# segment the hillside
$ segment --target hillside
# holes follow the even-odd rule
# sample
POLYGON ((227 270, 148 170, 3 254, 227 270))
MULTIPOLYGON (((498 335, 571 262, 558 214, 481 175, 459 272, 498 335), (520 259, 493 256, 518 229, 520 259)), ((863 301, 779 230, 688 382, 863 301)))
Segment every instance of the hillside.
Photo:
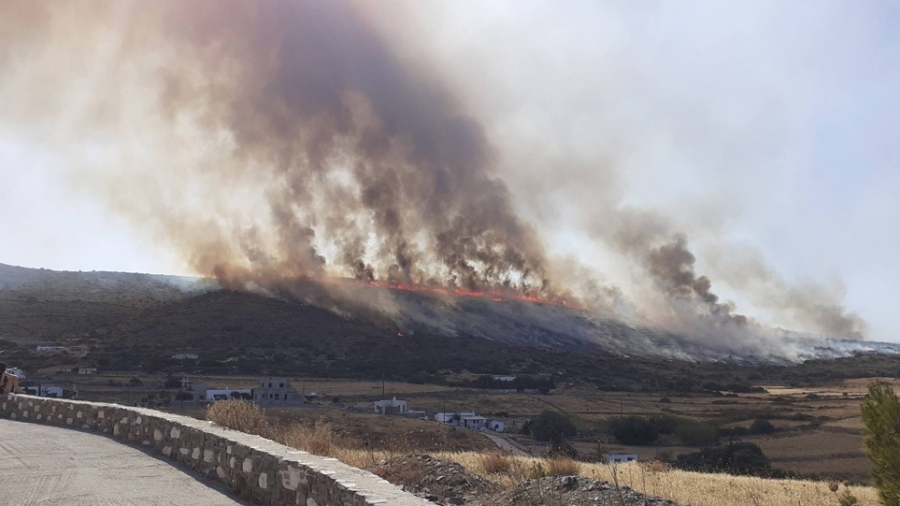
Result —
MULTIPOLYGON (((791 367, 768 365, 734 367, 735 361, 694 362, 624 354, 621 349, 575 339, 558 330, 555 334, 520 322, 515 316, 528 307, 506 304, 497 309, 480 299, 465 300, 453 305, 454 317, 469 315, 472 322, 491 317, 493 328, 515 328, 518 334, 531 334, 531 339, 515 340, 516 333, 488 336, 474 332, 449 336, 423 329, 410 333, 389 320, 349 318, 309 304, 246 293, 224 290, 187 278, 100 272, 81 273, 26 269, 0 265, 0 337, 7 359, 32 369, 61 365, 75 365, 74 358, 34 354, 33 343, 90 344, 92 353, 82 361, 105 370, 156 372, 198 371, 219 374, 276 374, 355 378, 390 378, 421 382, 443 381, 457 374, 525 374, 543 377, 578 378, 608 389, 689 391, 709 381, 747 385, 769 379, 782 383, 817 383, 858 376, 893 376, 900 367, 892 356, 862 355, 835 360, 818 360, 791 367), (200 361, 176 361, 171 355, 181 350, 200 353, 200 361)), ((608 321, 607 338, 647 345, 636 335, 662 340, 667 334, 655 334, 608 321)), ((424 297, 404 292, 397 297, 413 299, 424 308, 424 297)), ((537 314, 561 314, 561 308, 542 307, 537 314)))

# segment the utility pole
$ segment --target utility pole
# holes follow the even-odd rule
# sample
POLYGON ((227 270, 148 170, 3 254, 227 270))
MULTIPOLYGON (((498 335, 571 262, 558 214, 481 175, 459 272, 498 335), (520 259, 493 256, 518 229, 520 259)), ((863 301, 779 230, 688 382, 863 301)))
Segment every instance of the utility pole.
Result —
POLYGON ((383 370, 382 375, 382 398, 386 397, 385 396, 385 374, 383 370))

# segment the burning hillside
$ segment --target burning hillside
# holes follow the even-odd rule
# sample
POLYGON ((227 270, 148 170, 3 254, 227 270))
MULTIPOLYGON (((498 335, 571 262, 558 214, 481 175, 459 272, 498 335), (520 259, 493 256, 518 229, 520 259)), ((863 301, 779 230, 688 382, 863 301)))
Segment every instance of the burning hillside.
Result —
MULTIPOLYGON (((503 160, 519 159, 519 153, 503 153, 493 144, 487 122, 433 64, 410 58, 380 30, 363 2, 196 0, 163 2, 22 2, 9 6, 0 20, 0 98, 6 105, 3 118, 25 136, 60 154, 78 172, 67 177, 180 259, 196 275, 215 278, 223 287, 296 299, 414 333, 469 334, 545 347, 597 346, 610 352, 683 358, 732 356, 795 359, 810 354, 808 346, 747 316, 713 290, 713 280, 700 272, 687 238, 663 214, 624 206, 622 197, 594 196, 608 181, 587 189, 579 176, 561 190, 575 207, 584 240, 629 264, 630 286, 612 286, 597 266, 552 255, 553 229, 529 221, 498 169, 503 160)), ((744 286, 761 309, 816 334, 862 339, 867 325, 829 292, 790 285, 761 262, 734 268, 752 272, 744 286)), ((518 200, 542 202, 542 185, 518 200)), ((552 179, 559 166, 547 165, 540 181, 552 179)), ((565 158, 558 165, 576 165, 565 158)))

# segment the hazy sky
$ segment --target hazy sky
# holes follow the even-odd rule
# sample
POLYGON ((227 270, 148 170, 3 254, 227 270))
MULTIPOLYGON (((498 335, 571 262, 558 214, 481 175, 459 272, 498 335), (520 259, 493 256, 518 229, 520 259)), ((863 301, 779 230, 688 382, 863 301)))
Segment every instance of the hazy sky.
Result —
MULTIPOLYGON (((555 254, 573 254, 619 284, 633 275, 616 257, 589 240, 584 207, 570 204, 575 192, 660 212, 696 244, 699 271, 709 274, 721 294, 752 315, 765 315, 742 290, 734 265, 758 256, 788 282, 820 285, 869 322, 873 340, 900 341, 900 322, 893 314, 900 278, 900 67, 900 6, 887 2, 516 2, 394 2, 388 11, 367 5, 374 23, 403 58, 429 62, 461 92, 470 109, 477 112, 501 158, 498 174, 507 182, 523 214, 549 234, 555 254), (556 159, 579 160, 579 164, 555 164, 556 159), (547 186, 537 199, 535 186, 547 186)), ((0 263, 59 269, 188 273, 178 258, 78 186, 78 174, 54 148, 19 133, 0 102, 0 263)))

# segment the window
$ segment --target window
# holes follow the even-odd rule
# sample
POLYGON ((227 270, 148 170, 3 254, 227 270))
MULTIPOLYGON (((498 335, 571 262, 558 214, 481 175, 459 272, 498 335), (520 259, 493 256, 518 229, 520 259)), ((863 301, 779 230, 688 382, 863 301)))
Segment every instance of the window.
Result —
POLYGON ((284 388, 285 384, 284 386, 284 383, 280 383, 279 386, 280 384, 280 388, 284 388))
POLYGON ((271 388, 273 384, 270 382, 269 384, 269 388, 271 388))

